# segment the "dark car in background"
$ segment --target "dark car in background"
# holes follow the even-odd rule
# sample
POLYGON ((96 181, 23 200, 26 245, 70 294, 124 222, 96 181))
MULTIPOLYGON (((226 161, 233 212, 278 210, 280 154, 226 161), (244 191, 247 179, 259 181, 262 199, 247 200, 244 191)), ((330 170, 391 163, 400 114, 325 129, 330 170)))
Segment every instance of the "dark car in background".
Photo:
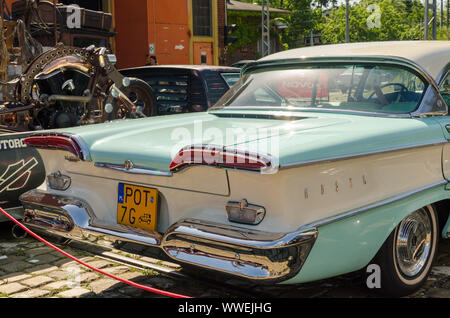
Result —
POLYGON ((205 111, 212 106, 239 80, 241 68, 237 68, 221 66, 197 65, 163 65, 159 66, 149 66, 119 70, 124 76, 135 77, 143 80, 151 86, 157 100, 157 115, 164 115, 176 113, 205 111))

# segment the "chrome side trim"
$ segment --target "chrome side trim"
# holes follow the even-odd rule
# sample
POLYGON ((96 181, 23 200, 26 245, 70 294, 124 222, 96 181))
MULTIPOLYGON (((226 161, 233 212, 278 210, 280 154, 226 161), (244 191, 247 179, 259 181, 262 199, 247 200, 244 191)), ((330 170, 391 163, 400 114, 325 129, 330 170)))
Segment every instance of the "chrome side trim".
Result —
POLYGON ((118 171, 131 174, 149 175, 170 177, 173 175, 172 172, 156 170, 142 168, 136 167, 131 168, 131 169, 126 167, 125 164, 123 165, 104 163, 95 163, 94 166, 96 167, 109 169, 118 171))
POLYGON ((444 180, 413 190, 409 191, 375 203, 359 208, 346 212, 339 214, 335 216, 323 219, 306 225, 301 228, 305 230, 309 228, 319 228, 322 226, 342 220, 359 214, 369 210, 383 206, 408 197, 415 194, 443 185, 448 184, 448 181, 444 180))
POLYGON ((313 160, 302 161, 286 164, 280 165, 279 170, 295 168, 301 166, 319 163, 328 162, 332 162, 340 160, 344 160, 356 158, 383 153, 385 153, 403 150, 432 146, 436 146, 448 143, 448 140, 441 139, 421 144, 411 145, 412 146, 395 147, 378 150, 348 155, 339 156, 324 158, 313 160))
POLYGON ((134 228, 122 225, 114 224, 103 225, 97 222, 95 215, 86 202, 79 199, 66 196, 53 195, 48 193, 37 190, 32 190, 22 195, 20 199, 25 209, 24 224, 31 227, 43 230, 50 233, 70 239, 79 240, 91 234, 96 235, 102 235, 107 237, 113 241, 116 240, 127 241, 152 246, 159 246, 162 236, 158 233, 134 228))
POLYGON ((313 228, 303 231, 297 231, 290 233, 271 233, 215 223, 190 219, 186 219, 174 224, 166 233, 162 242, 162 248, 169 257, 179 262, 186 263, 259 282, 270 283, 277 283, 288 279, 296 275, 301 269, 318 235, 318 231, 313 228))

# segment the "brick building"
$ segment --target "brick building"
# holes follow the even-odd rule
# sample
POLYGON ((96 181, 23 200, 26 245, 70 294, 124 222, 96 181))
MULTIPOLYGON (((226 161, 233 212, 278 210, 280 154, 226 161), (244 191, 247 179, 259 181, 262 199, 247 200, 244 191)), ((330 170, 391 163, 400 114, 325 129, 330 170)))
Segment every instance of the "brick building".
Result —
MULTIPOLYGON (((172 0, 168 1, 158 0, 58 0, 57 2, 63 4, 76 4, 88 10, 110 13, 112 17, 112 27, 108 32, 101 31, 65 30, 73 35, 62 42, 72 45, 104 44, 105 37, 110 43, 110 47, 118 57, 118 67, 130 67, 146 65, 150 56, 155 56, 159 64, 220 64, 224 46, 224 29, 226 18, 225 0, 172 0)), ((5 0, 10 7, 15 2, 26 2, 23 0, 5 0)), ((52 3, 53 0, 49 0, 48 5, 52 3)))

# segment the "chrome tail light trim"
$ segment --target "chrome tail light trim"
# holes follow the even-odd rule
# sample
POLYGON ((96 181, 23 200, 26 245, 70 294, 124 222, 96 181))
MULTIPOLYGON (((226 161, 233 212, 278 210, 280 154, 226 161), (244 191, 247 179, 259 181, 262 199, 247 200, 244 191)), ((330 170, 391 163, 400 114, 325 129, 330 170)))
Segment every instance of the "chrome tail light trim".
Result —
POLYGON ((90 160, 90 154, 88 148, 82 139, 78 136, 73 134, 57 133, 42 133, 38 134, 34 134, 24 139, 24 143, 31 147, 47 149, 62 150, 67 151, 75 155, 77 160, 88 161, 90 160), (65 147, 48 145, 45 139, 58 138, 63 142, 65 147))
POLYGON ((251 152, 231 147, 212 145, 206 144, 208 145, 193 145, 187 146, 180 150, 170 164, 170 171, 175 173, 192 166, 207 166, 228 169, 256 172, 263 174, 273 174, 277 172, 279 167, 278 159, 270 155, 265 155, 251 152))

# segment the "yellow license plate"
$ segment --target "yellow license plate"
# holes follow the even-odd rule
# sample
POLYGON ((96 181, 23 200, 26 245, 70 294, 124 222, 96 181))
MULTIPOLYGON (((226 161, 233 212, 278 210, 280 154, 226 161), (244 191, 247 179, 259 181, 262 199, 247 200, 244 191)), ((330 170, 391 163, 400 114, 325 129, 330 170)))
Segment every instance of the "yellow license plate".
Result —
POLYGON ((117 222, 120 224, 127 225, 148 230, 154 231, 156 227, 158 204, 158 190, 141 186, 129 185, 130 184, 119 183, 118 191, 117 222))

